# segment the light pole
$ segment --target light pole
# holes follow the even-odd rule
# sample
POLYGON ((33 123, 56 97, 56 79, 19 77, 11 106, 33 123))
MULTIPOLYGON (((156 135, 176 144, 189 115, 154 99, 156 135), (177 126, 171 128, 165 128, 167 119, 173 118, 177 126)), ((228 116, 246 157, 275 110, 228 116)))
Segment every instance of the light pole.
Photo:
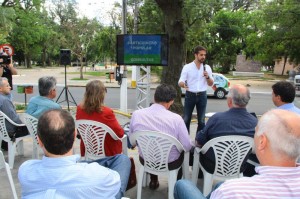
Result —
MULTIPOLYGON (((120 88, 120 110, 124 112, 127 112, 127 69, 125 65, 124 66, 120 66, 121 68, 120 73, 122 73, 123 71, 122 81, 120 88), (122 69, 123 67, 123 70, 122 69)), ((127 0, 122 0, 122 34, 126 34, 127 33, 126 28, 126 20, 127 4, 127 0)))

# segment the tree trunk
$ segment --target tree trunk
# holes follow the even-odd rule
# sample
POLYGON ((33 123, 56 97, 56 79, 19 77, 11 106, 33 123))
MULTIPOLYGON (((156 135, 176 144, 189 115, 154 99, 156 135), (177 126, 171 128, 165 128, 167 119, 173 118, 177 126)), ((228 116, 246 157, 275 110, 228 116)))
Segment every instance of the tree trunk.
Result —
POLYGON ((31 58, 29 54, 25 54, 24 57, 25 55, 25 64, 26 68, 31 68, 31 58))
POLYGON ((83 63, 82 60, 83 62, 83 57, 81 56, 79 57, 80 61, 80 79, 83 79, 83 63))
POLYGON ((168 66, 164 67, 161 80, 161 83, 164 83, 172 85, 176 88, 178 94, 175 100, 173 105, 171 106, 171 110, 182 115, 183 111, 183 107, 181 99, 181 91, 178 85, 178 80, 182 69, 183 63, 184 48, 185 36, 184 31, 182 11, 183 7, 183 0, 155 0, 158 5, 162 11, 164 15, 165 29, 169 37, 169 45, 168 62, 168 66))
POLYGON ((44 47, 42 53, 42 67, 45 67, 46 65, 46 47, 44 47))
POLYGON ((284 73, 286 65, 287 60, 287 56, 284 56, 284 62, 282 70, 282 74, 280 75, 284 75, 284 73))

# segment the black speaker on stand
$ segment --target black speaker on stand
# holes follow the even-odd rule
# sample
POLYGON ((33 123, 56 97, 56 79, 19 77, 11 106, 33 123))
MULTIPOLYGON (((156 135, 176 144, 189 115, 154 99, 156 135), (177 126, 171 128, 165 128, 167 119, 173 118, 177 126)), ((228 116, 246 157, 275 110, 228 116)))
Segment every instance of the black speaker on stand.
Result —
POLYGON ((68 110, 70 110, 69 102, 70 104, 70 102, 76 105, 77 107, 77 104, 68 88, 67 83, 67 75, 66 66, 71 64, 71 50, 69 49, 61 49, 60 52, 60 65, 64 65, 65 69, 65 84, 63 89, 59 95, 59 96, 56 101, 57 103, 61 103, 66 101, 67 102, 68 110), (65 100, 58 102, 60 98, 62 95, 62 93, 65 93, 65 100), (73 101, 70 101, 68 95, 70 95, 73 101))

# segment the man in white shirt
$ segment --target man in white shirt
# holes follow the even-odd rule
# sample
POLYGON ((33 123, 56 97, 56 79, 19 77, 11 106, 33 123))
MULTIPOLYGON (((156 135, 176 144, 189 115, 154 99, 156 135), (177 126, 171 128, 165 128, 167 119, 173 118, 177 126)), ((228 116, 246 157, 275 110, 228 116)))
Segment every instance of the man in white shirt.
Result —
POLYGON ((207 101, 207 97, 206 93, 207 89, 207 86, 212 86, 214 82, 212 75, 212 71, 209 65, 205 64, 206 54, 207 52, 205 48, 201 46, 197 46, 194 50, 194 54, 195 58, 193 62, 187 64, 183 67, 179 81, 178 80, 178 85, 186 90, 184 106, 184 114, 183 118, 185 123, 188 130, 189 131, 192 114, 196 105, 198 121, 198 125, 197 132, 203 129, 205 125, 205 116, 207 101))

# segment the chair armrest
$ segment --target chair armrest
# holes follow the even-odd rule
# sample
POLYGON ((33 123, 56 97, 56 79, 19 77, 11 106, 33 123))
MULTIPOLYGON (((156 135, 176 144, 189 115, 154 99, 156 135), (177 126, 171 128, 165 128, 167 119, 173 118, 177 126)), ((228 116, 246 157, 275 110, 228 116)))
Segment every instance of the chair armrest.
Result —
POLYGON ((121 137, 122 145, 122 151, 124 155, 128 156, 127 141, 127 135, 124 134, 122 138, 121 137))
MULTIPOLYGON (((16 123, 10 119, 10 118, 5 115, 4 114, 5 119, 13 125, 16 126, 26 126, 24 123, 20 124, 16 123)), ((22 120, 22 122, 23 122, 23 121, 22 120)))
POLYGON ((249 159, 248 158, 247 163, 248 163, 256 167, 259 166, 260 166, 260 164, 253 161, 249 159))

